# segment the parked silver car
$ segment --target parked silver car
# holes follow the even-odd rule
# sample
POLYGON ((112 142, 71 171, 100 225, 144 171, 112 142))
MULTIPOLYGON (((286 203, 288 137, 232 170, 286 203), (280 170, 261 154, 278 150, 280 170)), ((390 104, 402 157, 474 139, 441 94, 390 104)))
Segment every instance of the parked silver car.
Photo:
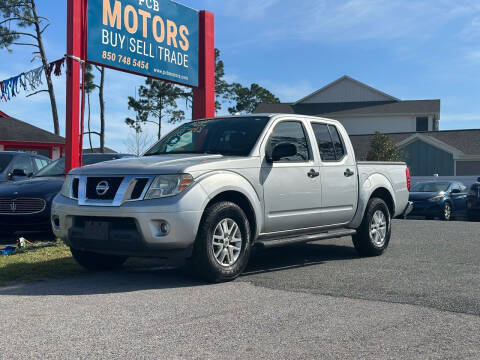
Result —
POLYGON ((237 277, 246 267, 253 245, 271 247, 352 235, 355 247, 362 256, 381 255, 388 246, 391 233, 391 219, 405 212, 408 204, 409 173, 405 163, 357 163, 348 135, 338 121, 315 117, 267 114, 208 119, 184 124, 156 144, 140 159, 124 159, 74 170, 68 176, 61 193, 53 200, 52 223, 55 234, 65 240, 79 264, 91 269, 104 269, 121 265, 128 256, 166 256, 187 259, 196 274, 211 281, 225 281, 237 277))

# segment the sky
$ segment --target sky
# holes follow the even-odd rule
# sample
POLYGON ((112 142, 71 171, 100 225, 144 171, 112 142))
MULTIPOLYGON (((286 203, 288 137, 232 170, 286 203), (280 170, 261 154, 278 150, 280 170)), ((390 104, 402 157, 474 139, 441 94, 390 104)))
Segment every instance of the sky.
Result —
MULTIPOLYGON (((464 0, 209 0, 182 0, 183 4, 199 10, 205 9, 215 13, 216 45, 225 64, 226 79, 247 85, 256 82, 272 91, 283 102, 296 101, 342 76, 347 75, 402 100, 441 99, 440 130, 480 128, 480 1, 464 0)), ((124 118, 135 116, 128 108, 127 100, 143 82, 144 78, 112 70, 106 70, 106 145, 118 151, 126 151, 126 139, 133 133, 124 122, 124 118)), ((45 33, 45 43, 48 56, 51 61, 61 58, 66 52, 66 1, 37 0, 38 13, 51 19, 51 25, 45 33)), ((50 131, 53 127, 48 93, 26 98, 23 94, 8 102, 0 102, 0 110, 12 116, 50 131)), ((38 60, 32 60, 31 48, 14 46, 12 54, 0 49, 0 79, 5 79, 40 65, 38 60)), ((65 76, 54 79, 62 132, 64 136, 65 110, 65 76)), ((92 98, 92 124, 98 129, 99 109, 96 94, 92 98)), ((165 125, 163 134, 175 126, 165 125)), ((147 128, 145 132, 155 134, 154 128, 147 128)), ((226 113, 226 106, 220 113, 226 113)))

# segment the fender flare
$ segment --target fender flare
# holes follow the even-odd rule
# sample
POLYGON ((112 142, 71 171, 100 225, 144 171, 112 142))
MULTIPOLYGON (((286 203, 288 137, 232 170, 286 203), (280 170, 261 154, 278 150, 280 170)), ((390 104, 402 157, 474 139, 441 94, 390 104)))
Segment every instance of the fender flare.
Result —
MULTIPOLYGON (((389 179, 385 176, 381 174, 376 173, 369 176, 359 187, 359 198, 357 207, 357 211, 353 219, 349 225, 349 227, 354 229, 358 228, 361 224, 367 207, 368 202, 375 191, 382 188, 388 191, 393 201, 393 206, 395 210, 396 206, 395 192, 391 183, 389 179)), ((394 217, 394 213, 390 216, 394 217)))
POLYGON ((260 196, 251 183, 243 176, 232 171, 226 171, 222 170, 207 173, 198 178, 197 185, 201 186, 204 191, 207 195, 207 197, 201 205, 202 214, 212 199, 221 194, 230 191, 237 192, 241 194, 248 200, 253 211, 256 223, 256 235, 257 237, 263 227, 263 208, 260 196))

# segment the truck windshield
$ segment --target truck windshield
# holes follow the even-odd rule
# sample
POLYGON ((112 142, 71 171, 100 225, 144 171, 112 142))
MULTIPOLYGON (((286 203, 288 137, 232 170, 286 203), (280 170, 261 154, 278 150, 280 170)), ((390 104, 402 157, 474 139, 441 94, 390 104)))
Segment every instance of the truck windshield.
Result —
POLYGON ((184 124, 169 134, 150 149, 144 156, 168 154, 216 154, 238 156, 247 156, 251 151, 269 120, 269 117, 235 117, 231 118, 220 118, 196 121, 184 124))
POLYGON ((3 172, 5 169, 10 163, 13 157, 13 155, 7 154, 0 154, 0 172, 3 172))
POLYGON ((419 183, 413 186, 411 190, 411 192, 438 192, 447 191, 450 185, 450 183, 444 182, 432 182, 428 183, 419 183))

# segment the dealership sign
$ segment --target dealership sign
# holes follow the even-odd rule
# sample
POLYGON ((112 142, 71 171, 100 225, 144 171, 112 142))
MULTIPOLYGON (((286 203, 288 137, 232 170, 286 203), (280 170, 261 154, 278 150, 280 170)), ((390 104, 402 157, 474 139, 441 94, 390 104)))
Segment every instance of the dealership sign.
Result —
POLYGON ((197 11, 169 0, 88 0, 88 31, 87 60, 98 64, 141 75, 153 77, 187 85, 194 87, 198 86, 199 16, 197 11))

